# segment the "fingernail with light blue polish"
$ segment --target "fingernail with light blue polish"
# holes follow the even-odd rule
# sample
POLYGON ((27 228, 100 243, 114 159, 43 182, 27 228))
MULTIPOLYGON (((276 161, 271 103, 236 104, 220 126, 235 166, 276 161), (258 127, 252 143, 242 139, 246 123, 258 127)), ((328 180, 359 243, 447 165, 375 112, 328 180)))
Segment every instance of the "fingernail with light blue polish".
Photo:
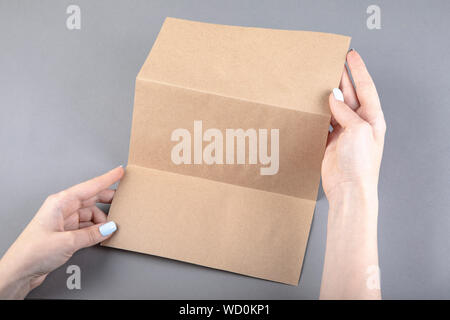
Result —
POLYGON ((111 221, 109 222, 104 224, 99 227, 99 230, 102 236, 107 236, 111 234, 117 230, 117 226, 116 226, 115 222, 111 221))
POLYGON ((344 99, 343 94, 341 90, 337 88, 334 88, 333 91, 334 98, 339 101, 342 101, 343 103, 344 99))

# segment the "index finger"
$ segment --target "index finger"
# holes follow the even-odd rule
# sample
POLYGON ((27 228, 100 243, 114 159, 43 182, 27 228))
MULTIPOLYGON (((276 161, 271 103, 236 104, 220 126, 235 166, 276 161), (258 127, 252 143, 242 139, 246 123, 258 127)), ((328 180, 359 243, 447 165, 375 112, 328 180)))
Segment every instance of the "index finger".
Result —
POLYGON ((372 124, 378 118, 382 115, 382 111, 377 91, 374 83, 360 55, 355 50, 351 50, 347 55, 347 63, 351 72, 355 85, 356 94, 360 103, 360 114, 362 118, 372 124))
POLYGON ((113 184, 119 181, 122 177, 124 173, 124 170, 122 166, 120 166, 102 175, 87 181, 83 182, 72 187, 66 190, 67 192, 75 197, 80 200, 86 200, 96 195, 103 190, 109 188, 113 184))

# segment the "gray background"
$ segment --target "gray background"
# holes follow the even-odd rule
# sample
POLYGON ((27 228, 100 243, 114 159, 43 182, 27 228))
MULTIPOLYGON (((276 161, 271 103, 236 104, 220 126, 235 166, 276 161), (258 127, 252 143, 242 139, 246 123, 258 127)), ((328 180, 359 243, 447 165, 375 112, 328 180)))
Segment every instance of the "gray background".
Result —
MULTIPOLYGON (((134 93, 134 80, 156 37, 164 18, 168 16, 218 23, 261 27, 310 30, 345 34, 353 37, 352 44, 363 56, 378 87, 388 126, 380 184, 379 244, 383 298, 450 298, 449 192, 450 188, 449 153, 450 86, 449 1, 260 1, 89 1, 0 1, 0 255, 8 248, 34 214, 46 196, 121 164, 126 164, 134 93), (381 6, 382 30, 368 30, 366 26, 366 9, 371 3, 381 6), (69 31, 66 27, 66 7, 72 3, 81 6, 81 30, 69 31)), ((90 248, 77 253, 68 263, 51 274, 41 287, 34 290, 29 297, 40 298, 297 298, 313 299, 318 298, 324 253, 328 203, 320 192, 299 287, 285 285, 150 256, 101 247, 90 248), (80 265, 82 272, 82 290, 66 289, 66 267, 70 264, 80 265)))

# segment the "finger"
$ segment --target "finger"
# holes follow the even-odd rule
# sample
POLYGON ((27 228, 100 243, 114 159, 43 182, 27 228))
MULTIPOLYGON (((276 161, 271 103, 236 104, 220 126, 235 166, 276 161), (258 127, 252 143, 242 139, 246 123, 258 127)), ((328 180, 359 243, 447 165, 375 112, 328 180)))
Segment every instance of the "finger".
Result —
POLYGON ((97 244, 105 240, 111 236, 117 229, 116 224, 112 221, 104 224, 96 224, 88 227, 73 231, 68 231, 68 236, 71 236, 73 246, 72 250, 76 251, 82 248, 89 247, 97 244))
POLYGON ((94 225, 95 224, 91 221, 86 221, 88 222, 80 222, 79 225, 79 229, 86 228, 94 225))
POLYGON ((92 222, 96 224, 103 223, 104 223, 107 221, 107 217, 106 213, 96 206, 93 206, 92 209, 93 214, 92 218, 92 222))
POLYGON ((363 119, 372 124, 380 117, 382 117, 382 111, 377 91, 374 83, 361 57, 356 51, 352 50, 347 54, 347 62, 355 83, 355 90, 361 106, 359 113, 363 119))
POLYGON ((343 97, 342 92, 338 89, 336 87, 330 95, 329 99, 330 109, 332 114, 340 126, 345 129, 354 125, 358 125, 364 121, 348 106, 343 102, 343 97))
POLYGON ((340 87, 341 91, 343 92, 344 98, 345 103, 349 106, 354 110, 356 110, 359 106, 359 102, 357 98, 355 90, 353 84, 351 80, 346 66, 344 66, 344 70, 341 78, 340 87))
POLYGON ((95 205, 96 203, 100 203, 109 204, 111 203, 115 193, 115 189, 106 189, 101 191, 96 195, 82 202, 82 207, 89 207, 95 205))
POLYGON ((333 143, 335 139, 332 139, 332 132, 329 132, 327 138, 326 147, 327 147, 333 143))
POLYGON ((338 125, 337 121, 336 120, 332 114, 331 116, 330 123, 333 128, 338 125))
POLYGON ((95 223, 95 224, 102 223, 106 222, 107 218, 106 214, 100 209, 96 206, 95 205, 90 207, 81 209, 79 211, 79 222, 84 222, 91 221, 95 223))
POLYGON ((103 190, 109 188, 113 184, 119 181, 122 177, 124 173, 124 170, 122 166, 120 166, 102 175, 69 188, 67 191, 70 194, 75 196, 80 200, 86 200, 93 197, 103 190))
POLYGON ((76 212, 71 215, 65 218, 64 221, 64 230, 67 231, 71 230, 75 230, 79 228, 79 216, 78 212, 76 212))
POLYGON ((328 136, 326 146, 332 145, 337 139, 342 131, 343 130, 341 126, 337 125, 334 129, 333 127, 333 131, 328 134, 328 136))
POLYGON ((329 133, 333 132, 337 130, 341 127, 334 118, 333 114, 332 116, 331 114, 331 120, 330 122, 331 128, 329 129, 329 133))
POLYGON ((84 222, 91 221, 93 216, 93 212, 91 207, 87 207, 89 208, 83 208, 78 210, 79 222, 84 222))

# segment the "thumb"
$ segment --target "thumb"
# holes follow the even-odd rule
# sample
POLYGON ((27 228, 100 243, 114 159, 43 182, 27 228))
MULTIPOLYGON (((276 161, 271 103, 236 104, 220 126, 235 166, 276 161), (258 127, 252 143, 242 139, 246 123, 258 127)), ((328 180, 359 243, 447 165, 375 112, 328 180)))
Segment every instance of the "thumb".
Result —
POLYGON ((346 128, 358 124, 362 123, 363 121, 356 112, 352 110, 349 106, 344 103, 343 95, 340 89, 334 88, 332 93, 329 98, 330 109, 332 114, 334 118, 341 127, 346 128))
POLYGON ((115 222, 111 221, 103 224, 98 224, 88 227, 72 231, 69 231, 73 236, 75 251, 83 248, 92 246, 97 244, 105 240, 111 236, 117 229, 115 222))

